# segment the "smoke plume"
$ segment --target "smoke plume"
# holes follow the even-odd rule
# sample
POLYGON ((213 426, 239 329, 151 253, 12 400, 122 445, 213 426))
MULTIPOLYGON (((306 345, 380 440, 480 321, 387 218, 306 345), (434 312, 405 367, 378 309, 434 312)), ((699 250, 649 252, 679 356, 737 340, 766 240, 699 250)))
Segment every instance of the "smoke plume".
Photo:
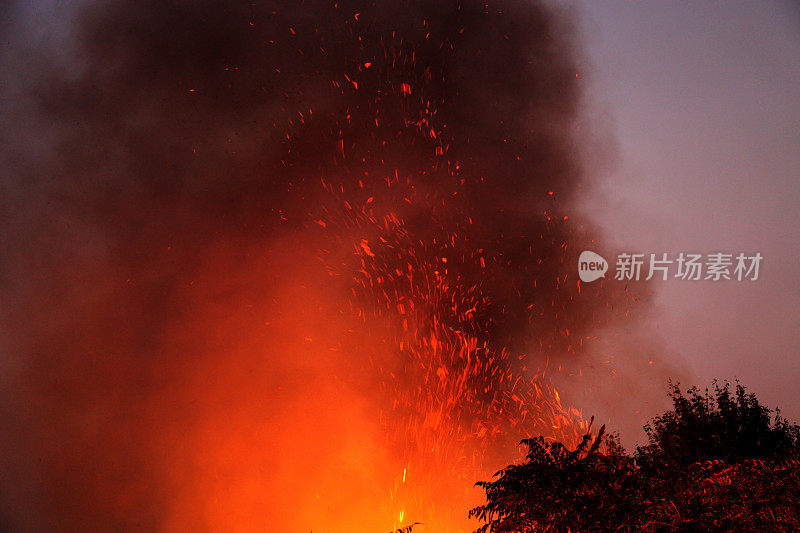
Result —
POLYGON ((2 6, 5 38, 0 213, 0 290, 2 294, 2 441, 0 523, 8 530, 384 531, 417 519, 436 532, 451 526, 418 512, 463 517, 465 496, 447 483, 428 504, 398 503, 403 483, 447 477, 436 463, 421 473, 406 461, 462 460, 462 452, 426 451, 418 432, 442 433, 468 455, 478 439, 511 445, 521 431, 552 430, 552 409, 532 404, 508 415, 495 412, 515 395, 516 381, 576 371, 588 339, 631 307, 631 293, 601 284, 580 287, 573 265, 583 247, 598 249, 588 223, 570 209, 585 176, 574 129, 580 103, 580 59, 568 16, 542 4, 517 1, 142 1, 87 2, 71 8, 22 4, 2 6), (446 411, 426 391, 457 392, 446 411))

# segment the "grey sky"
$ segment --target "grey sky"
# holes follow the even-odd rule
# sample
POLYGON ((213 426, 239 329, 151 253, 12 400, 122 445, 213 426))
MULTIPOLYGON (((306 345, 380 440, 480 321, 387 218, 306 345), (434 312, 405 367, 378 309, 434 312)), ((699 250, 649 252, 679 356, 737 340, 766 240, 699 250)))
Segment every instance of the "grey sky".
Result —
POLYGON ((600 183, 588 198, 586 208, 608 232, 618 249, 642 252, 760 252, 765 256, 760 281, 724 283, 667 281, 655 283, 656 306, 650 326, 665 342, 669 352, 664 357, 685 361, 697 385, 737 376, 770 406, 779 405, 790 418, 800 420, 800 398, 797 394, 800 375, 800 212, 796 206, 800 197, 800 6, 787 2, 626 2, 586 0, 569 3, 576 7, 592 70, 587 73, 592 117, 610 134, 614 162, 598 168, 600 183))

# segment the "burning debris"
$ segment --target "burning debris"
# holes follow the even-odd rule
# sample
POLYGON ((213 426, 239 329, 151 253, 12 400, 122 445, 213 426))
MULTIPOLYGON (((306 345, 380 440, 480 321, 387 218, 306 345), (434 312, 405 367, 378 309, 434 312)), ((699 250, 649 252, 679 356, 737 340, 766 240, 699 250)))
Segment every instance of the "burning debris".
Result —
POLYGON ((632 295, 600 284, 583 290, 572 265, 588 234, 569 212, 583 175, 572 132, 580 91, 574 40, 565 16, 534 2, 393 1, 383 2, 87 2, 75 11, 62 64, 46 53, 25 91, 37 109, 24 133, 3 153, 3 167, 11 177, 1 199, 8 229, 2 237, 6 273, 27 273, 1 281, 11 296, 2 324, 15 370, 4 379, 3 409, 15 414, 5 436, 3 519, 10 528, 135 526, 156 529, 365 531, 404 528, 418 520, 434 531, 464 530, 474 481, 485 475, 489 459, 506 453, 531 431, 574 443, 586 430, 579 410, 562 404, 554 384, 563 363, 577 358, 595 329, 626 314, 632 295), (25 148, 36 137, 47 146, 41 153, 25 148))

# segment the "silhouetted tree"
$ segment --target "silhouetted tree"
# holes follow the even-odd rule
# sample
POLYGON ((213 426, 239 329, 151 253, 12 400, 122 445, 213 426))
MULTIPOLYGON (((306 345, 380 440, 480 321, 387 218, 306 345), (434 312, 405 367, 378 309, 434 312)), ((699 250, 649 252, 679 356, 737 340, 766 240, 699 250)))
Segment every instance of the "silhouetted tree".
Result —
POLYGON ((638 448, 633 457, 627 454, 617 439, 604 437, 604 428, 594 437, 588 432, 579 446, 572 452, 559 443, 546 443, 542 437, 523 440, 528 449, 525 462, 507 467, 496 474, 494 481, 477 483, 486 491, 487 503, 472 510, 469 514, 485 522, 477 531, 483 533, 525 533, 539 531, 800 531, 800 462, 798 454, 798 428, 760 405, 755 397, 738 384, 733 396, 727 383, 721 387, 714 383, 713 392, 690 389, 685 397, 676 385, 670 389, 675 409, 656 418, 646 426, 649 444, 638 448))
POLYGON ((738 463, 745 459, 772 458, 796 449, 800 438, 799 428, 782 418, 779 410, 775 410, 775 417, 771 416, 772 411, 759 403, 756 397, 737 382, 734 394, 728 382, 721 386, 715 381, 710 389, 706 389, 703 394, 695 387, 683 394, 678 385, 670 385, 673 410, 655 418, 644 427, 650 444, 637 448, 635 455, 638 465, 656 468, 682 468, 704 460, 722 460, 729 463, 738 463))

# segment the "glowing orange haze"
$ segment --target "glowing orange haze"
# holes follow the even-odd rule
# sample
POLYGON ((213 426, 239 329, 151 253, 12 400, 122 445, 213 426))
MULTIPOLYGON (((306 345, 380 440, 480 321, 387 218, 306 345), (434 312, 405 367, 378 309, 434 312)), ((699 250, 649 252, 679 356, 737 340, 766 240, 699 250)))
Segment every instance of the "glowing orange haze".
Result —
MULTIPOLYGON (((148 399, 142 435, 137 435, 148 448, 146 461, 161 474, 156 481, 165 487, 165 530, 256 531, 385 532, 420 521, 419 531, 471 531, 476 523, 467 520, 467 510, 481 500, 473 482, 487 477, 513 456, 498 453, 489 464, 481 464, 486 453, 465 427, 455 427, 447 417, 447 400, 436 397, 434 384, 423 408, 445 410, 445 418, 434 422, 419 417, 416 428, 402 413, 392 412, 377 390, 385 378, 364 362, 369 357, 399 358, 396 346, 373 347, 370 354, 353 352, 368 349, 352 339, 354 332, 364 332, 364 322, 343 312, 347 286, 315 266, 314 251, 300 248, 293 241, 273 244, 238 266, 214 258, 234 256, 227 250, 210 251, 205 264, 179 298, 190 311, 166 334, 161 347, 171 353, 162 359, 177 363, 162 370, 174 384, 148 399)), ((135 514, 135 503, 148 488, 140 486, 105 495, 116 499, 120 517, 135 514)), ((375 321, 372 330, 390 328, 375 321)))
POLYGON ((533 2, 330 2, 228 3, 88 2, 79 12, 34 77, 20 65, 11 76, 29 83, 34 103, 17 103, 30 126, 0 162, 15 178, 0 196, 4 224, 1 287, 8 293, 0 333, 10 352, 0 379, 0 407, 10 426, 0 436, 0 519, 26 530, 97 530, 386 532, 420 521, 432 532, 470 530, 466 512, 481 499, 473 485, 516 458, 516 442, 531 433, 555 437, 569 444, 581 426, 580 413, 562 405, 549 380, 564 365, 578 370, 597 327, 615 323, 636 297, 633 287, 599 283, 582 287, 575 275, 575 255, 595 237, 570 209, 584 182, 576 131, 581 81, 571 26, 560 14, 533 2))

